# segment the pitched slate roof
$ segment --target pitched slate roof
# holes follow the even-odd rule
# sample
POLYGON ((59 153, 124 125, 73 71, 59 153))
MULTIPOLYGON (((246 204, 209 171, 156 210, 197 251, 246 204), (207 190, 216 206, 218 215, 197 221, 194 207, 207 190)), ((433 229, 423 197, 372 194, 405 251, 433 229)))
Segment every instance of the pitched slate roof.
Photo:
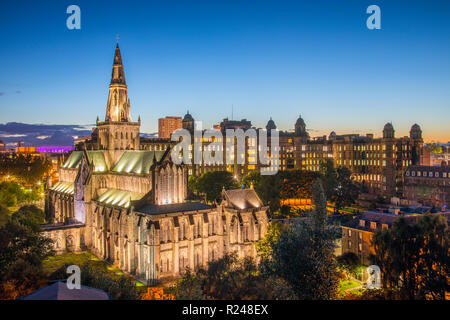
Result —
MULTIPOLYGON (((92 151, 86 151, 90 162, 93 162, 94 166, 94 172, 104 172, 108 170, 105 159, 103 151, 96 151, 90 150, 92 151)), ((65 162, 62 166, 64 168, 78 168, 81 162, 83 151, 73 151, 65 162)))
POLYGON ((50 285, 37 290, 19 299, 22 300, 110 300, 109 295, 105 292, 101 290, 81 285, 81 289, 69 289, 65 281, 57 281, 50 285))
POLYGON ((73 195, 74 193, 74 183, 66 182, 57 182, 55 185, 50 188, 50 190, 56 191, 65 194, 69 194, 73 195))
POLYGON ((163 205, 147 204, 135 210, 147 214, 163 214, 179 212, 184 212, 201 210, 210 209, 211 206, 198 202, 187 202, 183 203, 171 204, 163 205))
POLYGON ((114 189, 109 189, 106 191, 95 200, 102 203, 106 205, 110 205, 122 207, 126 208, 130 206, 130 201, 140 200, 144 195, 144 194, 130 192, 114 189))
POLYGON ((224 191, 225 196, 225 200, 227 201, 229 206, 233 207, 236 209, 241 209, 258 208, 263 206, 263 204, 254 190, 255 189, 235 189, 233 190, 228 190, 224 191))
POLYGON ((343 225, 346 227, 362 230, 369 231, 375 231, 371 229, 370 222, 376 222, 376 230, 382 230, 382 225, 385 224, 390 227, 399 217, 404 217, 408 223, 412 223, 421 215, 415 214, 411 214, 402 216, 390 213, 385 213, 369 211, 365 211, 359 219, 354 219, 343 225), (362 226, 360 221, 363 221, 362 226))
POLYGON ((165 151, 154 151, 136 150, 131 151, 127 151, 122 155, 117 163, 112 170, 113 172, 124 173, 147 174, 150 172, 150 167, 152 166, 154 158, 158 161, 160 161, 164 155, 165 151))

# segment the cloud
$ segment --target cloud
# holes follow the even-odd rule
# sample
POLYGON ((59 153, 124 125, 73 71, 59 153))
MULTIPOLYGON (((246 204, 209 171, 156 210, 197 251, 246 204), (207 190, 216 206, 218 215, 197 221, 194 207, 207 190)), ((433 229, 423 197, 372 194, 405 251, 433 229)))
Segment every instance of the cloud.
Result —
POLYGON ((7 138, 23 137, 28 136, 25 134, 0 134, 0 137, 7 138))
POLYGON ((5 93, 6 92, 0 92, 0 96, 3 96, 5 93))
POLYGON ((91 130, 96 126, 92 125, 86 125, 84 126, 74 127, 73 130, 78 131, 87 131, 91 130))
POLYGON ((16 94, 21 94, 23 92, 20 90, 15 91, 16 94))
POLYGON ((52 136, 46 135, 48 136, 42 135, 41 136, 37 136, 36 138, 42 140, 50 138, 52 136))

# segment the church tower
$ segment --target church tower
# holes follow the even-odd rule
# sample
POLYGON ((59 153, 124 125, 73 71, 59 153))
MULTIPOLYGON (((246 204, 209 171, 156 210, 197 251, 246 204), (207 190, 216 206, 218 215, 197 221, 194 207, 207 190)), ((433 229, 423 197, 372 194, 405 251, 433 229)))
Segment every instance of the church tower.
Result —
POLYGON ((118 150, 112 155, 113 161, 122 154, 121 150, 139 150, 140 142, 139 133, 140 135, 140 119, 136 122, 132 122, 130 114, 130 101, 128 97, 123 63, 118 42, 117 43, 113 63, 111 79, 109 87, 109 92, 105 120, 104 122, 97 122, 98 132, 99 136, 98 143, 98 148, 102 150, 118 150))

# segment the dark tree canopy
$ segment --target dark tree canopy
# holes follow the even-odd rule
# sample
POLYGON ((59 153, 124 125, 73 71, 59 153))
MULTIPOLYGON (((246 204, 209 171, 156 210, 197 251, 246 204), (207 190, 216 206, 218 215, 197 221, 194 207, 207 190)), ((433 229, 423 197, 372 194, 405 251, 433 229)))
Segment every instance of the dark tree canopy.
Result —
POLYGON ((13 177, 22 183, 27 184, 35 184, 39 181, 41 181, 51 168, 51 164, 49 161, 29 155, 15 154, 11 156, 3 154, 0 154, 0 175, 9 175, 13 177))
POLYGON ((321 164, 320 170, 321 178, 327 199, 335 204, 337 211, 346 206, 352 205, 358 197, 361 191, 361 186, 351 179, 351 173, 349 169, 345 167, 339 167, 335 168, 332 160, 327 160, 321 164))
POLYGON ((223 188, 228 189, 235 189, 239 187, 239 185, 237 181, 231 173, 227 171, 213 171, 211 172, 207 172, 203 174, 197 178, 191 177, 189 181, 190 187, 195 193, 205 195, 206 201, 211 202, 215 201, 219 198, 223 188))
POLYGON ((450 273, 449 238, 448 226, 445 216, 426 214, 418 218, 417 223, 408 223, 405 218, 401 217, 395 221, 391 229, 378 232, 374 235, 373 242, 375 253, 372 257, 372 261, 380 267, 382 275, 382 282, 387 294, 391 295, 390 298, 407 299, 445 299, 445 293, 450 291, 448 277, 450 273))
POLYGON ((307 220, 291 224, 277 236, 277 230, 267 234, 274 240, 268 240, 269 248, 265 249, 264 258, 261 263, 264 274, 279 277, 285 281, 293 291, 298 299, 332 299, 336 297, 338 282, 337 264, 334 255, 334 245, 332 233, 325 223, 326 213, 326 200, 321 182, 315 181, 312 188, 313 197, 316 209, 307 220))

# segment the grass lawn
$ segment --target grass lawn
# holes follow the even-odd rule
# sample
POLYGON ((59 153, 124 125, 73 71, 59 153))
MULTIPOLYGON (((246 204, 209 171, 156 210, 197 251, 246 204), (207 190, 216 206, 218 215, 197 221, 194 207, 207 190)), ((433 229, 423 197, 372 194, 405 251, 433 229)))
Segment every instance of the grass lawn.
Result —
POLYGON ((360 282, 353 280, 341 280, 339 286, 338 292, 341 297, 347 293, 355 293, 360 289, 350 290, 348 289, 356 288, 360 287, 362 285, 360 282))
MULTIPOLYGON (((83 252, 79 253, 67 253, 59 255, 51 256, 43 261, 43 269, 48 275, 55 271, 61 267, 65 264, 71 264, 80 266, 85 263, 90 262, 94 267, 100 271, 106 272, 109 276, 113 277, 124 276, 129 276, 119 269, 98 258, 90 252, 83 252)), ((145 289, 146 286, 142 283, 136 280, 136 286, 140 288, 145 289)))

